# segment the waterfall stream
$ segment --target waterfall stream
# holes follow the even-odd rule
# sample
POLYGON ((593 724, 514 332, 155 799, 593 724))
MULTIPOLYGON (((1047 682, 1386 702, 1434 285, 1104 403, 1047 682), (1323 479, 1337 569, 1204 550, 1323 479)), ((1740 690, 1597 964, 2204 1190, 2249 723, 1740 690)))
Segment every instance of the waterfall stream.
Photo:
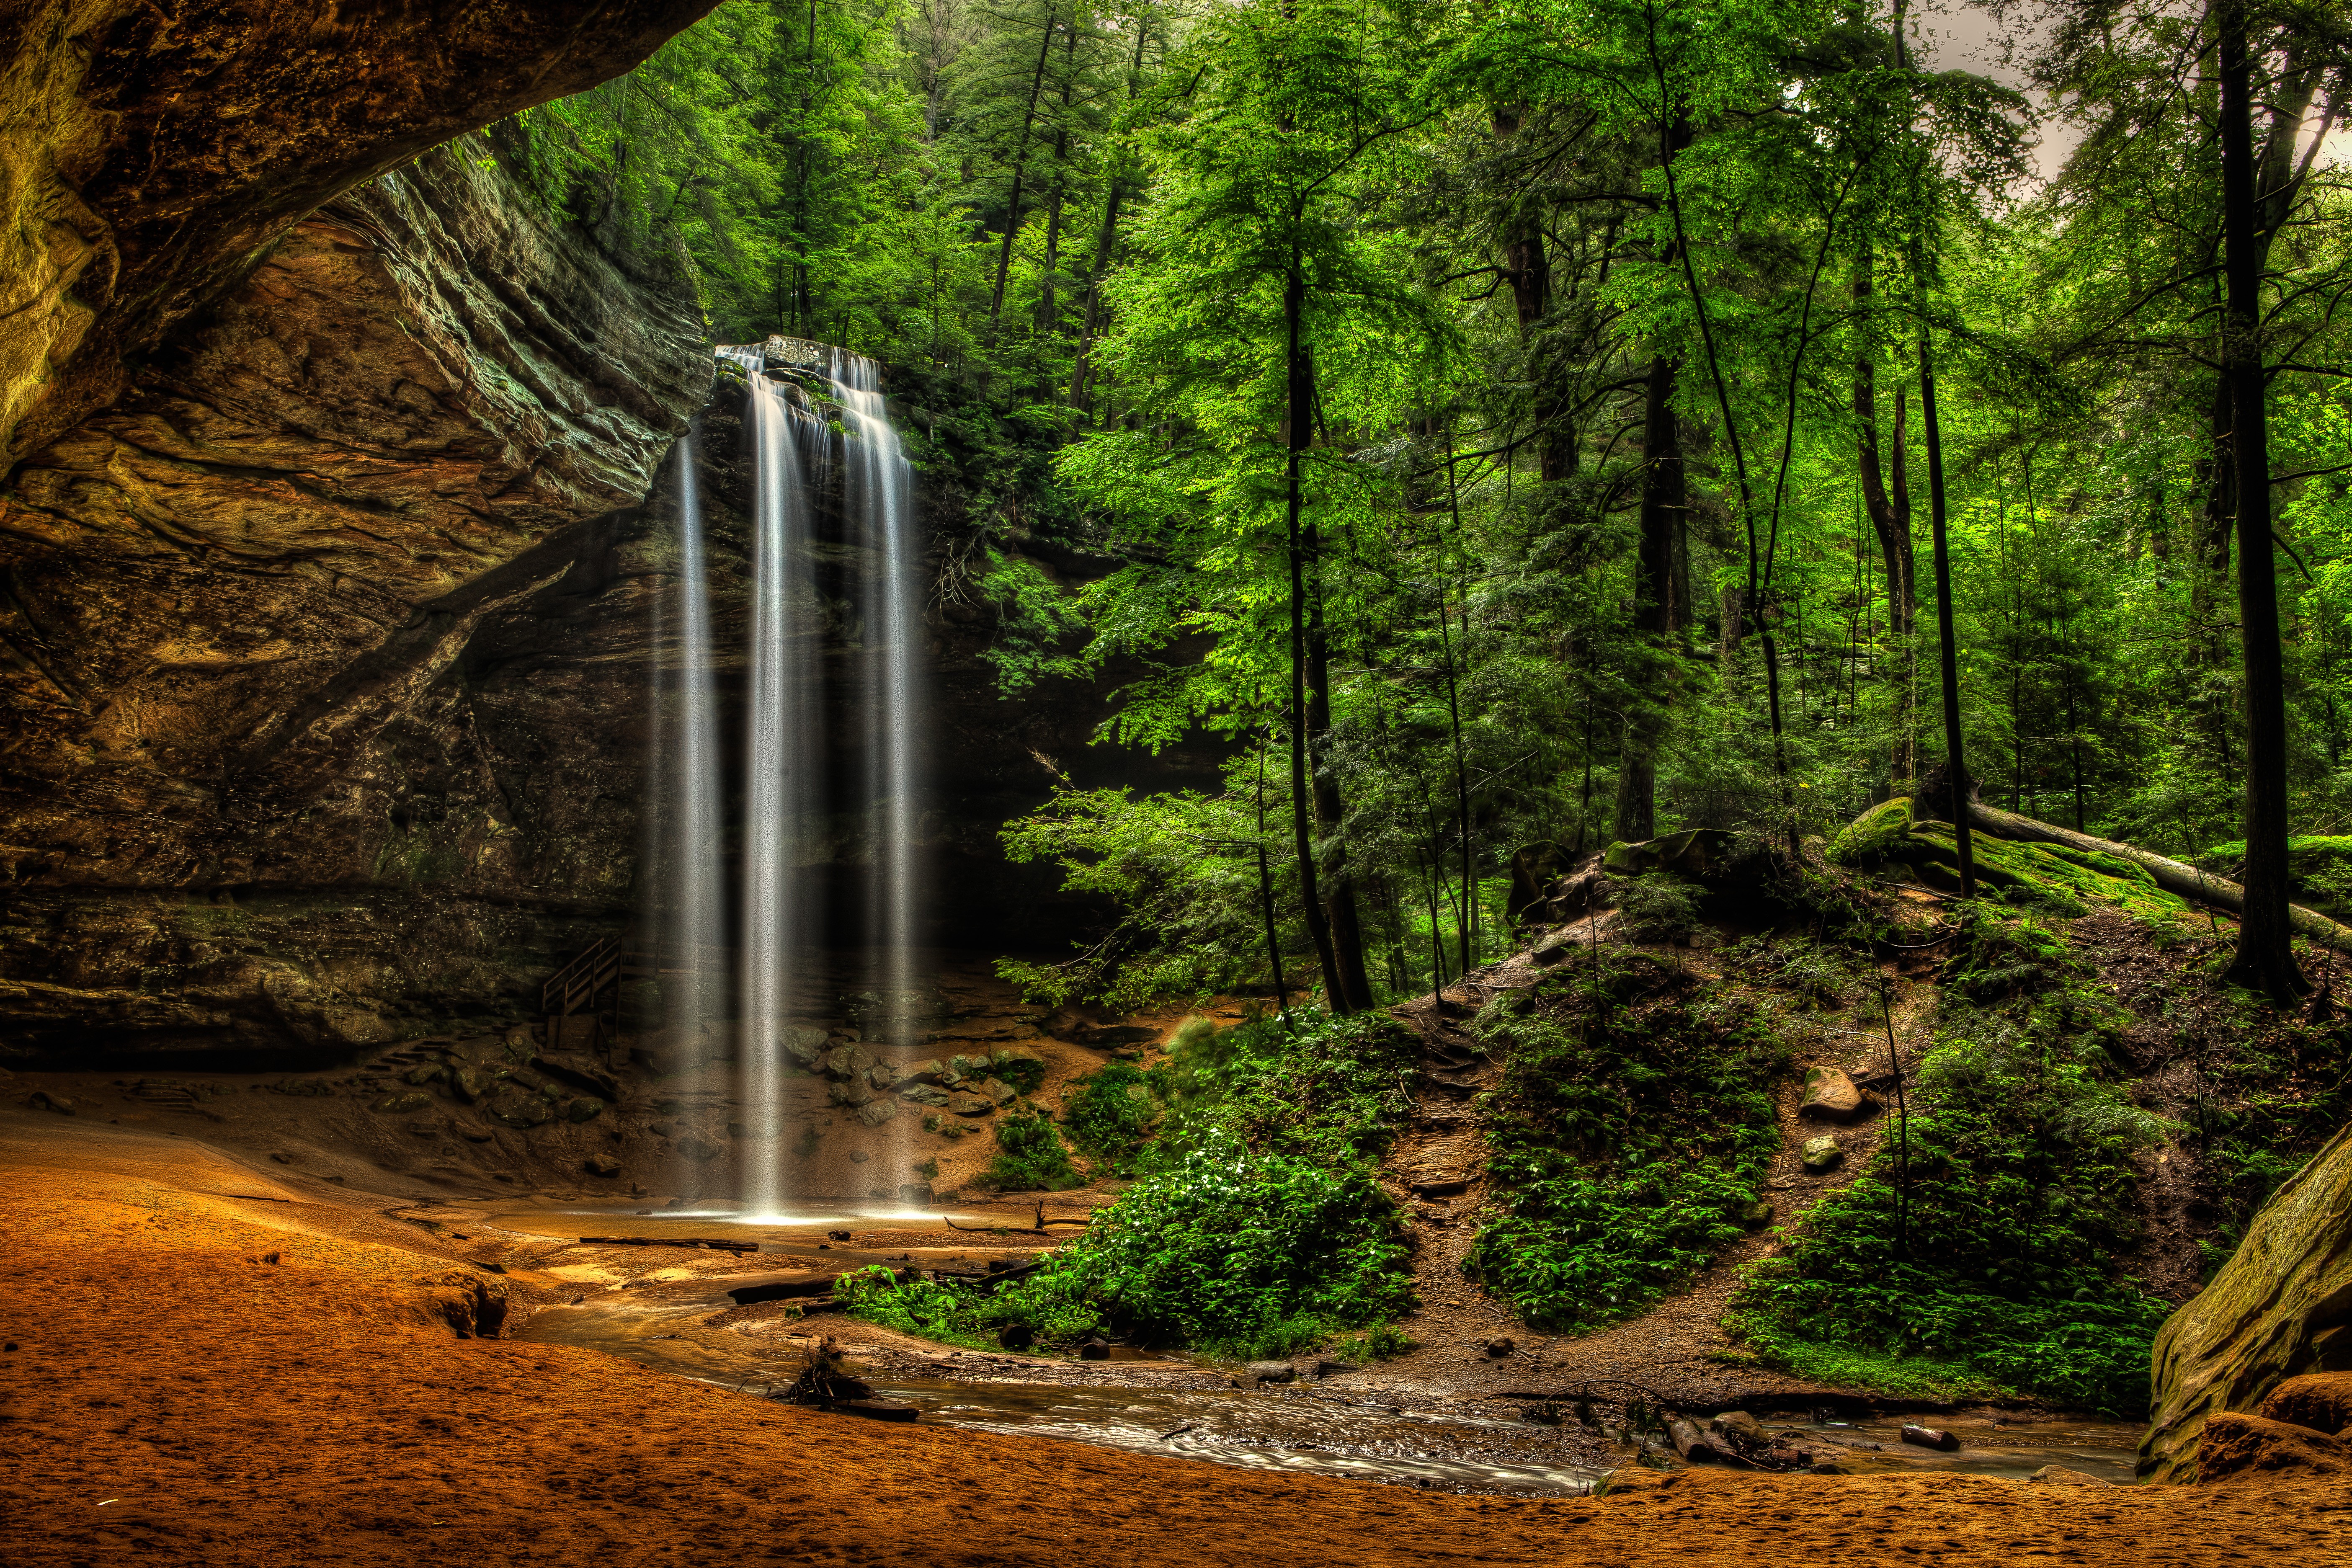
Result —
MULTIPOLYGON (((793 1207, 783 1129, 783 1084, 796 1032, 833 1016, 835 998, 818 994, 813 947, 854 931, 818 901, 829 812, 865 844, 862 906, 868 980, 879 1001, 863 1015, 867 1039, 917 1045, 915 930, 919 885, 917 843, 917 645, 920 624, 910 466, 888 416, 876 362, 835 349, 825 352, 818 373, 816 346, 772 340, 763 346, 721 349, 749 373, 745 430, 754 466, 751 585, 744 741, 745 773, 736 1042, 739 1100, 756 1133, 738 1143, 744 1219, 782 1216, 793 1207), (822 642, 828 626, 817 579, 818 517, 838 480, 845 544, 867 563, 858 575, 850 690, 824 700, 831 672, 822 642), (839 419, 838 432, 795 386, 771 377, 771 359, 824 378, 819 398, 839 419), (844 749, 859 758, 849 801, 826 799, 826 757, 844 749), (825 729, 836 714, 857 727, 857 734, 835 738, 825 729)), ((716 742, 691 760, 680 746, 675 766, 693 773, 682 789, 716 788, 716 742)), ((721 868, 696 860, 691 868, 715 906, 721 868)), ((680 558, 694 592, 701 572, 698 538, 691 564, 680 558)))

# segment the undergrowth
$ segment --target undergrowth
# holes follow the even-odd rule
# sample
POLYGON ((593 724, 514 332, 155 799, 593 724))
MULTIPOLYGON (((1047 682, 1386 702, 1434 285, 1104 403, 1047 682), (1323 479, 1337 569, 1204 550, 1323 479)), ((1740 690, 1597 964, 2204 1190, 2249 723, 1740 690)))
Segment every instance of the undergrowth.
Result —
POLYGON ((1505 1079, 1487 1106, 1490 1180, 1502 1196, 1465 1258, 1465 1271, 1539 1328, 1581 1331, 1634 1313, 1657 1300, 1736 1237, 1780 1142, 1769 1090, 1789 1064, 1786 1050, 1751 1005, 1646 955, 1617 952, 1594 967, 1580 963, 1488 1012, 1482 1026, 1491 1047, 1506 1057, 1505 1079))
MULTIPOLYGON (((1377 1159, 1411 1105, 1405 1084, 1416 1053, 1411 1035, 1385 1016, 1337 1019, 1303 1012, 1222 1030, 1201 1019, 1180 1032, 1168 1062, 1148 1073, 1118 1062, 1097 1070, 1069 1100, 1065 1121, 1081 1150, 1139 1178, 1035 1273, 990 1292, 949 1284, 871 1282, 856 1286, 850 1310, 858 1316, 952 1342, 970 1343, 1016 1327, 1042 1346, 1067 1346, 1097 1331, 1145 1344, 1190 1346, 1234 1356, 1286 1355, 1355 1330, 1367 1354, 1395 1353, 1400 1342, 1388 1323, 1412 1305, 1402 1215, 1374 1177, 1377 1159)), ((1024 1148, 1044 1142, 1033 1129, 1014 1135, 1024 1148)))
POLYGON ((1853 1183, 1826 1194, 1791 1231, 1784 1252, 1754 1267, 1735 1300, 1734 1324, 1765 1360, 1804 1375, 1962 1398, 1999 1390, 2126 1415, 2146 1408, 2149 1343, 2170 1307, 2113 1270, 2111 1260, 2136 1241, 2134 1155, 2165 1131, 2113 1081, 2117 1013, 2053 934, 2032 920, 1973 919, 1945 971, 1944 1027, 1915 1072, 1906 1132, 1891 1127, 1880 1151, 1853 1183))

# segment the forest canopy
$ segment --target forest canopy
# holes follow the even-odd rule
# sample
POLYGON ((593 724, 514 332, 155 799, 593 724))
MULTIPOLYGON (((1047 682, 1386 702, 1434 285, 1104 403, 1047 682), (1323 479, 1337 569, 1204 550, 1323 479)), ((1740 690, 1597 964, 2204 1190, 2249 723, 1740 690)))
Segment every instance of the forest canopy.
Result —
POLYGON ((1008 687, 1105 667, 1142 668, 1103 727, 1106 742, 1159 746, 1202 728, 1231 742, 1228 788, 1173 804, 1066 790, 1008 830, 1016 855, 1062 860, 1129 915, 1097 949, 1033 983, 1076 994, 1265 982, 1280 961, 1310 960, 1342 1011, 1426 989, 1503 950, 1513 866, 1700 826, 1793 858, 1875 803, 1915 793, 1957 740, 1986 804, 2240 874, 2249 888, 2242 984, 2294 990, 2284 927, 2290 837, 2352 830, 2345 659, 2352 582, 2352 462, 2337 309, 2352 274, 2333 130, 2352 60, 2345 16, 2325 5, 2050 4, 2006 8, 2003 81, 1940 59, 1902 4, 1248 0, 731 0, 633 74, 525 115, 499 141, 562 217, 691 270, 721 342, 782 333, 839 342, 885 361, 928 483, 956 478, 937 544, 944 598, 986 605, 1008 687), (1101 566, 1074 581, 1045 572, 1022 547, 1042 541, 1101 566))

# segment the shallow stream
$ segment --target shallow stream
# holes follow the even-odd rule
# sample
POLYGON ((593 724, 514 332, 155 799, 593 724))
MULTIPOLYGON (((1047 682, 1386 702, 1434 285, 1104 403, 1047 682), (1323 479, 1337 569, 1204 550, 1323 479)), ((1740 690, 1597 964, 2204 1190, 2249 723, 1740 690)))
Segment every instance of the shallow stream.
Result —
MULTIPOLYGON (((1020 1363, 976 1364, 977 1380, 869 1378, 881 1396, 919 1405, 926 1421, 1274 1470, 1340 1476, 1442 1489, 1528 1495, 1581 1495, 1608 1469, 1573 1461, 1570 1432, 1513 1420, 1412 1409, 1411 1396, 1313 1384, 1254 1392, 1196 1387, 1054 1384, 1018 1381, 1020 1363)), ((531 1316, 520 1339, 601 1350, 665 1371, 753 1394, 788 1382, 799 1367, 800 1348, 761 1325, 709 1330, 705 1320, 730 1306, 728 1279, 713 1278, 709 1289, 649 1295, 611 1290, 531 1316)), ((2120 1484, 2132 1484, 2137 1428, 2090 1419, 2056 1419, 1995 1426, 1990 1419, 1943 1423, 1963 1444, 1949 1454, 1900 1442, 1900 1419, 1801 1422, 1766 1417, 1767 1430, 1795 1432, 1851 1472, 1921 1471, 2021 1479, 2053 1463, 2120 1484)))

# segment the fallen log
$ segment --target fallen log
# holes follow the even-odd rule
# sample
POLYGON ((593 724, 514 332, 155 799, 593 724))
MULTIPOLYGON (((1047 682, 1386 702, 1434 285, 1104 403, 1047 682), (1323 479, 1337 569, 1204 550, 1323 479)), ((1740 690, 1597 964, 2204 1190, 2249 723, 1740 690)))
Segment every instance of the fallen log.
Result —
POLYGON ((740 1253, 758 1253, 761 1249, 759 1242, 727 1239, 701 1239, 671 1237, 578 1237, 578 1245, 621 1246, 651 1246, 698 1248, 740 1253))
MULTIPOLYGON (((2147 871, 2160 889, 2189 901, 2200 902, 2239 915, 2244 911, 2244 889, 2240 884, 2205 872, 2197 868, 2120 842, 2106 840, 1973 802, 1969 804, 1970 826, 2003 838, 2055 845, 2084 852, 2108 855, 2135 863, 2147 871)), ((2352 952, 2352 930, 2306 907, 2289 905, 2290 925, 2298 935, 2341 951, 2352 952)))

